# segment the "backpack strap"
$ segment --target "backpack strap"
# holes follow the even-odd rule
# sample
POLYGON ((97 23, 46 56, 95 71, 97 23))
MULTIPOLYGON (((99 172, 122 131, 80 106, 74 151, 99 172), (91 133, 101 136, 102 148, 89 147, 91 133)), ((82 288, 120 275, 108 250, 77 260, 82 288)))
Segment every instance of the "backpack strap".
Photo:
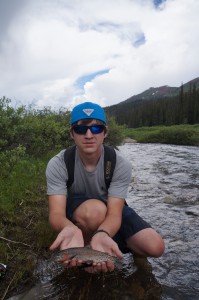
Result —
MULTIPOLYGON (((112 178, 116 163, 116 153, 113 147, 112 147, 105 145, 104 146, 104 178, 107 190, 109 188, 112 178)), ((66 185, 68 190, 71 187, 74 181, 74 176, 75 160, 76 150, 76 146, 72 146, 68 148, 67 148, 64 153, 64 159, 66 166, 68 174, 68 179, 66 185)))
POLYGON ((66 149, 64 153, 64 159, 66 166, 68 174, 68 179, 66 183, 67 189, 68 189, 72 186, 74 179, 74 175, 75 159, 76 151, 76 147, 75 145, 66 149))
MULTIPOLYGON (((109 187, 111 182, 115 167, 116 163, 116 152, 114 148, 110 146, 104 145, 104 177, 107 190, 108 190, 109 187)), ((128 206, 127 201, 126 203, 126 199, 124 205, 127 206, 128 206)))
POLYGON ((113 147, 112 147, 105 145, 104 146, 104 177, 107 190, 108 190, 109 187, 111 182, 112 178, 116 163, 116 153, 113 147))

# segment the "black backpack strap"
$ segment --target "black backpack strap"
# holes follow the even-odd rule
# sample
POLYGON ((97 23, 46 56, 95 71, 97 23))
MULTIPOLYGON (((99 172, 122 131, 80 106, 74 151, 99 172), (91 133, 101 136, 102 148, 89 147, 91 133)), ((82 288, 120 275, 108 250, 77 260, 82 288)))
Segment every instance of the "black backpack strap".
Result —
MULTIPOLYGON (((106 187, 108 189, 110 185, 114 171, 116 163, 116 153, 114 148, 106 145, 104 145, 104 175, 106 187)), ((127 202, 125 200, 125 206, 128 206, 127 202)))
POLYGON ((106 145, 104 145, 104 177, 107 190, 108 189, 110 185, 112 178, 116 163, 116 153, 114 148, 106 145))
POLYGON ((75 160, 76 150, 76 146, 72 146, 68 148, 67 148, 64 153, 64 159, 66 166, 68 174, 68 179, 66 185, 68 190, 72 185, 74 180, 74 174, 75 160))

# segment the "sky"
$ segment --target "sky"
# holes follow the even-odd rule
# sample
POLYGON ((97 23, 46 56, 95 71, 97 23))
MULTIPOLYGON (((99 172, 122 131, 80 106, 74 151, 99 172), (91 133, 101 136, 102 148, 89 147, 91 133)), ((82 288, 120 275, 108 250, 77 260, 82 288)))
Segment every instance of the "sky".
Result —
POLYGON ((0 0, 0 98, 4 96, 11 99, 14 106, 27 105, 32 105, 38 108, 49 107, 56 109, 64 108, 70 109, 76 105, 85 101, 91 101, 99 104, 104 107, 119 103, 152 87, 158 87, 163 85, 178 86, 199 76, 199 19, 199 0, 33 0, 0 0))

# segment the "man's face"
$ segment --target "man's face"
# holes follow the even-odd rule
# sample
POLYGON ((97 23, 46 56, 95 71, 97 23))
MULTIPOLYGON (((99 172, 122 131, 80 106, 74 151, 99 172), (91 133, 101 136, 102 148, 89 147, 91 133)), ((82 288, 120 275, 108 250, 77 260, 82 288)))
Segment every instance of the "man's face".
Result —
MULTIPOLYGON (((106 137, 106 128, 100 133, 94 134, 96 133, 92 133, 90 129, 87 129, 86 133, 82 134, 80 134, 76 133, 72 126, 71 135, 71 136, 74 140, 75 144, 79 147, 80 151, 81 151, 85 153, 94 153, 98 150, 100 149, 105 137, 106 137)), ((97 120, 93 119, 87 120, 89 119, 85 120, 82 120, 78 121, 76 125, 92 126, 93 125, 102 125, 103 123, 97 120)))

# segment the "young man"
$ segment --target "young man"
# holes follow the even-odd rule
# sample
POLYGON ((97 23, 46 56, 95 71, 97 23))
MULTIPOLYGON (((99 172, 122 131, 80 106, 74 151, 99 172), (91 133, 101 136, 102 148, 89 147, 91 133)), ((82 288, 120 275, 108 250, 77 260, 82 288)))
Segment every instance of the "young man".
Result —
MULTIPOLYGON (((164 242, 158 233, 152 229, 150 225, 135 213, 129 206, 125 205, 125 200, 132 174, 132 168, 130 163, 123 157, 119 151, 116 151, 116 163, 112 179, 107 191, 104 178, 104 150, 103 143, 107 133, 106 118, 103 109, 97 104, 90 102, 85 102, 73 108, 71 115, 71 125, 70 134, 76 146, 76 150, 74 176, 74 181, 69 190, 67 190, 66 183, 68 179, 68 174, 64 160, 64 154, 65 150, 63 150, 49 161, 46 172, 47 180, 49 208, 49 220, 52 227, 59 233, 56 239, 49 249, 53 250, 57 248, 63 249, 75 247, 82 247, 88 244, 94 249, 122 258, 122 253, 128 252, 132 252, 141 256, 149 256, 158 257, 162 255, 164 251, 164 242)), ((90 272, 101 271, 105 272, 114 270, 114 266, 112 262, 109 262, 95 265, 89 269, 90 272)), ((82 262, 74 260, 64 263, 74 266, 82 262)))

